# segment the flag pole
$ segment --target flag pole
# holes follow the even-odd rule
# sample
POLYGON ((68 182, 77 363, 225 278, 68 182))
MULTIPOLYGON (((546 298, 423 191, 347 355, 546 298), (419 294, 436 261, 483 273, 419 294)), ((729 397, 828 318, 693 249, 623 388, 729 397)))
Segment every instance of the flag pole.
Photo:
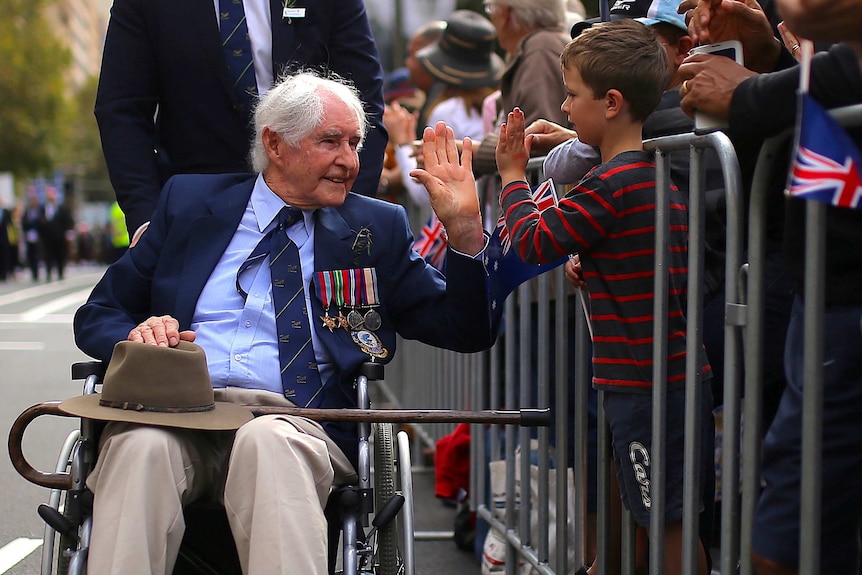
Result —
POLYGON ((599 12, 600 18, 602 22, 606 22, 610 20, 610 17, 608 0, 599 0, 598 4, 599 6, 599 12))
MULTIPOLYGON (((823 319, 825 307, 825 266, 826 246, 825 234, 827 205, 819 201, 807 201, 806 206, 806 219, 804 329, 803 374, 802 441, 799 567, 799 572, 819 575, 821 547, 822 487, 822 425, 824 334, 823 319)), ((802 55, 800 64, 799 111, 797 118, 796 149, 798 154, 802 120, 803 99, 809 96, 813 43, 808 40, 800 40, 802 55)))

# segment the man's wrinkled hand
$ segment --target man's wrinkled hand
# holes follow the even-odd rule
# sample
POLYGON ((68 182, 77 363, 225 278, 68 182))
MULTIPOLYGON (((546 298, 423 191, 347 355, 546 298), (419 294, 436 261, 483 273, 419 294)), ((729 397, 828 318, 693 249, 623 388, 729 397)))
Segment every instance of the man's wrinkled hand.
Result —
POLYGON ((129 332, 128 339, 130 341, 165 347, 175 347, 181 340, 192 342, 195 340, 195 332, 190 330, 179 331, 179 323, 174 317, 167 315, 162 316, 152 316, 134 328, 129 332))

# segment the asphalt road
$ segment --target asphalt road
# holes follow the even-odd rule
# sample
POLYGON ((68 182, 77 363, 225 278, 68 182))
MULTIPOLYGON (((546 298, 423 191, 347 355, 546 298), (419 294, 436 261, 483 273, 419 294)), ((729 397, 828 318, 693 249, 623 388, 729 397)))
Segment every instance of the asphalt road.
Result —
MULTIPOLYGON (((89 359, 74 344, 71 322, 74 312, 85 300, 92 287, 101 276, 103 268, 96 266, 69 267, 66 279, 49 283, 33 283, 25 273, 0 284, 0 427, 4 441, 16 417, 29 406, 43 401, 64 399, 81 393, 81 382, 73 382, 69 376, 72 363, 89 359)), ((43 523, 36 513, 36 507, 47 500, 49 491, 25 481, 13 468, 7 455, 0 458, 0 575, 38 575, 40 570, 43 523)), ((24 440, 24 452, 31 464, 39 470, 53 471, 62 443, 68 432, 77 426, 77 421, 66 418, 43 416, 29 425, 24 440)), ((430 575, 439 573, 478 574, 480 570, 471 553, 459 551, 450 539, 418 539, 415 544, 417 575, 430 575)), ((416 528, 419 534, 436 535, 452 530, 455 512, 433 497, 433 468, 420 466, 414 473, 414 499, 416 528)))

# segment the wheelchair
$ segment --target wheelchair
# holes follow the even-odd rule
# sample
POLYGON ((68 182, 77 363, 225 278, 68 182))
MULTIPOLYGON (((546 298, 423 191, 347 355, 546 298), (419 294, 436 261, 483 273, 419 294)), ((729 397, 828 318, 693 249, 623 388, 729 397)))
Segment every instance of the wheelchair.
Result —
MULTIPOLYGON (((298 414, 319 420, 344 418, 357 422, 359 441, 357 484, 333 489, 325 511, 329 526, 329 572, 338 575, 414 575, 412 481, 409 438, 404 430, 396 433, 392 422, 372 422, 374 412, 370 410, 369 381, 383 378, 382 364, 366 363, 355 380, 359 410, 314 410, 297 408, 298 414), (354 417, 363 411, 370 413, 365 417, 354 417), (340 562, 338 551, 339 539, 341 543, 340 562)), ((36 404, 22 413, 13 425, 9 437, 9 452, 14 467, 28 481, 50 489, 48 503, 39 506, 38 513, 46 523, 43 537, 41 571, 43 575, 81 575, 85 573, 91 526, 92 494, 85 486, 86 477, 95 465, 99 433, 105 423, 81 418, 80 428, 70 432, 63 445, 53 474, 39 471, 30 466, 23 454, 22 441, 27 424, 40 415, 69 416, 58 409, 59 401, 36 404)), ((240 565, 223 507, 217 503, 197 502, 185 507, 186 530, 173 575, 241 575, 240 565)), ((96 393, 106 366, 96 361, 73 364, 72 380, 84 380, 84 394, 96 393)), ((287 411, 283 408, 251 407, 255 415, 287 411)))

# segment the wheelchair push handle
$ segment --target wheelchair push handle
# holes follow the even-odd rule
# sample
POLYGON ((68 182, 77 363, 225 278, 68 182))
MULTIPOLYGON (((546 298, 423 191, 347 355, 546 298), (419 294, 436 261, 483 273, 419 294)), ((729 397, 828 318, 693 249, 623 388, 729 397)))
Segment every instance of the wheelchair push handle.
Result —
POLYGON ((27 461, 23 453, 22 441, 25 429, 34 419, 42 415, 53 415, 69 417, 69 415, 59 410, 60 401, 51 401, 36 404, 21 413, 11 427, 8 440, 8 449, 10 458, 14 468, 24 478, 34 484, 51 489, 68 490, 72 488, 72 476, 68 473, 49 473, 37 470, 27 461))

